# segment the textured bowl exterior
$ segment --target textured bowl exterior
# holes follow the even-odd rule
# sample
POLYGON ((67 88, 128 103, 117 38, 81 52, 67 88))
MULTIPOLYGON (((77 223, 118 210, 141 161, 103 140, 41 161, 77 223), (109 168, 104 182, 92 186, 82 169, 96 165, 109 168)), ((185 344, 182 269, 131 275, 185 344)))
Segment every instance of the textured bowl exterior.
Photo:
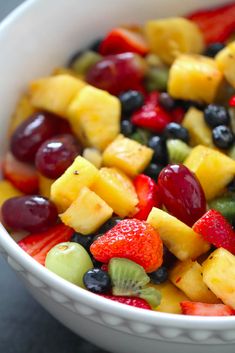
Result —
MULTIPOLYGON (((189 317, 148 311, 137 309, 104 299, 75 286, 58 277, 37 263, 20 249, 4 228, 0 224, 0 252, 6 259, 9 264, 22 279, 28 289, 37 300, 53 315, 65 325, 78 334, 101 347, 111 352, 124 353, 170 353, 174 352, 191 353, 201 353, 234 352, 235 344, 235 317, 211 318, 189 317)), ((121 23, 137 23, 149 18, 180 14, 193 9, 212 4, 212 0, 191 0, 186 3, 175 0, 164 1, 150 0, 143 2, 143 0, 99 0, 95 6, 93 0, 57 0, 56 4, 45 0, 30 0, 0 25, 0 45, 4 54, 0 58, 0 72, 2 84, 0 88, 1 100, 5 102, 0 108, 1 124, 0 136, 2 142, 6 133, 8 118, 13 109, 19 93, 25 90, 29 81, 36 77, 48 74, 58 64, 63 64, 70 53, 80 48, 92 39, 102 34, 114 25, 121 23), (106 15, 108 9, 109 16, 106 15)), ((4 145, 0 146, 0 155, 4 154, 4 145)), ((224 3, 227 1, 213 1, 214 4, 224 3)))

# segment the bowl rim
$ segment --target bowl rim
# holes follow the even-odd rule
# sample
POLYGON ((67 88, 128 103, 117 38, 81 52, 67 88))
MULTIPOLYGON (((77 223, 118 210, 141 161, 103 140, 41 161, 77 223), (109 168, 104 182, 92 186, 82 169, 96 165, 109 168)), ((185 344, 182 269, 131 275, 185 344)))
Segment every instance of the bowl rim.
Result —
MULTIPOLYGON (((113 301, 88 291, 67 281, 53 273, 41 265, 20 248, 0 222, 0 251, 2 246, 8 256, 14 260, 27 271, 53 289, 75 301, 80 301, 85 305, 90 306, 95 309, 121 317, 129 321, 139 322, 164 327, 168 327, 192 329, 197 329, 201 330, 206 329, 214 330, 218 331, 230 329, 234 329, 235 325, 235 317, 231 316, 221 317, 211 316, 213 317, 190 316, 153 311, 136 308, 113 301)), ((28 11, 30 10, 31 6, 39 2, 41 0, 26 0, 16 8, 0 22, 0 36, 18 19, 28 11)))

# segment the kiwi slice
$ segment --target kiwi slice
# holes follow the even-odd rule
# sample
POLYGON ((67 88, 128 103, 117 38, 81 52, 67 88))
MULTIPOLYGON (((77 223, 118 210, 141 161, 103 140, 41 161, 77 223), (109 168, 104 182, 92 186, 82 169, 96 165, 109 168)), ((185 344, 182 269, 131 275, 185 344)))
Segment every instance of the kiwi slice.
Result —
POLYGON ((99 61, 102 59, 102 56, 95 52, 91 51, 86 51, 83 53, 72 63, 71 68, 78 74, 85 75, 89 69, 99 61))
POLYGON ((147 285, 150 281, 149 277, 144 270, 143 267, 132 261, 124 258, 112 258, 109 263, 108 268, 108 272, 111 278, 112 284, 112 291, 114 295, 128 296, 139 297, 146 300, 153 308, 159 305, 161 300, 161 295, 159 291, 152 287, 148 287, 147 285))
POLYGON ((218 211, 230 222, 233 223, 235 220, 235 195, 231 194, 232 195, 226 195, 215 199, 210 202, 209 203, 209 207, 218 211))
POLYGON ((186 143, 181 140, 177 139, 172 139, 167 141, 167 148, 169 157, 169 161, 172 163, 182 163, 187 158, 191 151, 191 147, 189 147, 186 143))
POLYGON ((235 160, 235 145, 233 145, 229 151, 228 155, 230 155, 228 156, 234 160, 235 160))

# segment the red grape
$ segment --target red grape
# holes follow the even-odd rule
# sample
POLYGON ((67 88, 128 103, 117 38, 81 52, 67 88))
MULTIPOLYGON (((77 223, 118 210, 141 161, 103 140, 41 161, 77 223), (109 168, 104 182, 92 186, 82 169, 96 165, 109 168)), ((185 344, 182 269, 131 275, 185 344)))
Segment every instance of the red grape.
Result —
POLYGON ((57 219, 57 210, 55 206, 52 202, 45 198, 40 196, 34 195, 29 196, 24 196, 14 197, 7 200, 3 205, 1 210, 2 214, 3 223, 9 228, 15 231, 40 232, 45 230, 56 223, 57 219))
POLYGON ((36 168, 45 176, 52 179, 55 179, 61 176, 65 171, 73 162, 76 156, 81 153, 81 148, 73 136, 68 134, 60 135, 50 139, 46 140, 40 147, 37 152, 35 160, 36 168))
POLYGON ((205 195, 203 190, 199 182, 196 177, 188 168, 183 165, 175 165, 167 165, 161 172, 158 178, 158 183, 160 191, 162 201, 167 210, 174 216, 183 222, 190 226, 192 226, 206 211, 206 204, 205 195))

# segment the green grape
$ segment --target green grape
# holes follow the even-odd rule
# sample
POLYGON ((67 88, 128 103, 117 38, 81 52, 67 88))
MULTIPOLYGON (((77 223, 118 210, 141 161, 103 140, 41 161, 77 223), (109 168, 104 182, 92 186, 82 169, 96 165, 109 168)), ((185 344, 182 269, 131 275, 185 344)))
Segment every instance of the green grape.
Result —
POLYGON ((77 74, 80 74, 85 75, 89 69, 99 61, 102 59, 102 56, 95 52, 91 51, 86 51, 74 61, 71 67, 77 74))

